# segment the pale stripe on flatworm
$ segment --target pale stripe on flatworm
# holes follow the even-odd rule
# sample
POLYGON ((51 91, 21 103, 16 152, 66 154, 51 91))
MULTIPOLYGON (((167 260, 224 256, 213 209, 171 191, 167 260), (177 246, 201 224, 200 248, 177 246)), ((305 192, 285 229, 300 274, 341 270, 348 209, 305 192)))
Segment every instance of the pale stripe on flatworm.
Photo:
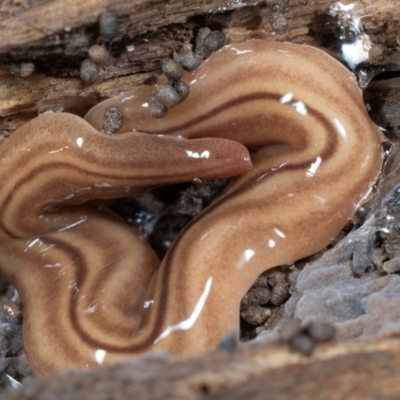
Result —
POLYGON ((307 46, 252 41, 224 47, 194 72, 183 77, 191 86, 191 94, 185 102, 170 110, 162 120, 151 119, 143 105, 154 88, 142 87, 100 104, 85 117, 97 129, 101 129, 105 108, 114 104, 124 111, 123 132, 135 131, 148 133, 125 133, 111 137, 96 131, 79 118, 69 115, 44 115, 22 127, 0 147, 3 177, 0 195, 1 270, 19 289, 25 306, 24 333, 25 348, 32 368, 39 374, 65 368, 99 365, 149 351, 165 350, 177 353, 197 353, 215 347, 219 340, 238 324, 240 300, 256 277, 263 271, 276 265, 287 264, 321 250, 335 237, 368 195, 380 171, 382 161, 381 134, 368 117, 354 76, 342 65, 321 51, 307 46), (93 204, 78 205, 88 199, 109 199, 137 193, 158 185, 201 177, 225 176, 242 172, 213 204, 184 229, 160 265, 152 251, 139 235, 110 213, 93 204), (256 151, 250 172, 247 152, 238 144, 217 138, 233 139, 256 151), (210 137, 214 139, 183 140, 170 135, 181 135, 187 138, 210 137))

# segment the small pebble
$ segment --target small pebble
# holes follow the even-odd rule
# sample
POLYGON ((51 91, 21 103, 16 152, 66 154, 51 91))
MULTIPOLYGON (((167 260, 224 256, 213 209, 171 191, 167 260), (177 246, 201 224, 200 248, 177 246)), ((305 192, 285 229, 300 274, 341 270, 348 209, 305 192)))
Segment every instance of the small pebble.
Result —
POLYGON ((17 324, 21 324, 22 323, 23 315, 23 311, 21 305, 16 303, 13 301, 9 300, 5 300, 5 301, 3 305, 3 312, 7 318, 9 320, 17 324))
POLYGON ((398 256, 394 258, 387 261, 383 263, 382 268, 382 270, 389 274, 393 274, 399 272, 400 270, 400 259, 398 256))
POLYGON ((270 290, 266 287, 252 287, 246 294, 242 299, 240 309, 244 310, 250 306, 257 305, 266 305, 270 299, 271 295, 270 290))
POLYGON ((218 50, 223 47, 226 37, 224 33, 220 31, 213 31, 209 34, 208 34, 204 40, 204 45, 208 50, 212 52, 218 50))
POLYGON ((271 330, 275 328, 278 324, 284 317, 284 306, 279 306, 281 307, 271 307, 271 314, 263 325, 266 330, 271 330))
POLYGON ((192 183, 197 186, 201 186, 204 185, 204 180, 203 180, 199 178, 196 177, 192 179, 192 183))
POLYGON ((295 319, 290 319, 286 321, 285 321, 282 326, 280 330, 279 335, 280 339, 285 342, 289 342, 295 338, 302 331, 302 327, 301 326, 300 321, 299 321, 295 319))
POLYGON ((292 339, 290 343, 293 350, 297 351, 306 356, 311 356, 315 348, 315 343, 312 338, 305 334, 299 334, 292 339))
POLYGON ((302 327, 300 321, 294 319, 290 319, 284 322, 279 332, 280 341, 289 343, 293 350, 297 351, 307 356, 310 356, 314 350, 316 343, 332 340, 336 333, 336 329, 333 325, 316 321, 311 323, 304 327, 302 327))
POLYGON ((104 38, 109 40, 113 39, 118 35, 119 31, 119 25, 117 17, 115 14, 107 13, 105 13, 100 16, 99 23, 99 34, 104 38))
POLYGON ((22 78, 26 78, 28 77, 34 72, 35 68, 34 64, 31 62, 22 62, 20 66, 20 75, 22 78))
POLYGON ((201 63, 202 60, 200 56, 196 54, 189 50, 182 50, 178 53, 174 53, 174 60, 181 64, 184 69, 188 71, 192 71, 198 68, 201 63))
POLYGON ((315 321, 317 322, 312 322, 306 327, 306 331, 311 338, 318 342, 321 342, 328 341, 334 338, 336 334, 336 329, 333 325, 326 323, 315 321))
POLYGON ((105 133, 110 134, 115 134, 119 132, 122 126, 123 120, 123 112, 121 108, 116 106, 110 106, 106 108, 106 110, 103 119, 102 131, 105 133))
POLYGON ((10 70, 11 74, 15 75, 16 76, 25 79, 31 75, 34 72, 35 68, 34 64, 31 62, 23 62, 20 64, 15 64, 15 63, 11 65, 10 70))
POLYGON ((80 76, 83 81, 88 83, 92 83, 96 81, 98 79, 99 73, 99 69, 98 65, 91 60, 89 59, 85 59, 82 63, 80 69, 80 76))
POLYGON ((190 86, 186 83, 182 81, 178 81, 180 82, 175 83, 174 87, 176 92, 179 94, 180 98, 180 102, 184 101, 189 95, 190 91, 190 86))
POLYGON ((373 64, 378 63, 382 61, 386 58, 388 54, 388 50, 386 46, 382 44, 377 44, 369 49, 368 56, 370 62, 375 63, 373 64))
POLYGON ((181 102, 181 98, 179 94, 177 92, 172 86, 168 84, 164 84, 157 87, 155 94, 156 97, 159 102, 163 105, 168 108, 172 107, 180 103, 181 102))
POLYGON ((286 281, 286 274, 278 270, 275 270, 271 271, 267 271, 270 273, 266 274, 267 278, 268 285, 272 287, 281 283, 287 282, 286 281))
POLYGON ((88 51, 88 54, 90 58, 93 62, 102 64, 106 62, 109 57, 109 53, 103 46, 96 44, 90 47, 88 51))
POLYGON ((182 65, 178 62, 171 58, 165 58, 162 63, 161 68, 163 74, 168 78, 178 81, 182 78, 183 74, 183 69, 182 65))
POLYGON ((167 112, 167 107, 160 103, 158 99, 156 98, 155 94, 152 94, 148 99, 148 111, 151 116, 155 118, 161 118, 165 116, 167 112))
POLYGON ((239 333, 237 329, 233 329, 229 335, 223 337, 220 341, 217 348, 224 351, 230 352, 236 350, 238 346, 238 343, 239 333))
POLYGON ((266 321, 267 319, 271 314, 271 310, 257 305, 256 305, 248 307, 245 311, 240 312, 241 317, 248 323, 255 326, 260 325, 266 321))
POLYGON ((196 37, 195 52, 199 57, 204 58, 208 57, 209 56, 211 52, 204 45, 204 41, 207 36, 211 33, 211 30, 207 27, 205 27, 200 29, 196 37))
POLYGON ((196 36, 196 40, 195 43, 196 47, 199 46, 203 45, 204 41, 205 38, 212 32, 210 28, 206 27, 202 27, 204 28, 200 28, 196 36))
POLYGON ((289 294, 289 284, 285 282, 283 282, 274 286, 271 291, 271 297, 270 301, 273 305, 278 306, 280 305, 288 298, 289 294))
POLYGON ((388 54, 388 50, 386 46, 381 44, 378 44, 374 46, 369 50, 369 59, 371 63, 377 63, 381 62, 386 58, 388 54))

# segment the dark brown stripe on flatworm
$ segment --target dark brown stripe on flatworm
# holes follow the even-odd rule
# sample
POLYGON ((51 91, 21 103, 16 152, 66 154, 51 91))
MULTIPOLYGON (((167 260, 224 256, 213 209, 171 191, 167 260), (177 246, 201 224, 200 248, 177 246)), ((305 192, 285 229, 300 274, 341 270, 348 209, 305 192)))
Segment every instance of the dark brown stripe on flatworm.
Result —
MULTIPOLYGON (((320 154, 323 159, 327 160, 335 154, 338 148, 338 133, 336 129, 332 124, 322 113, 312 108, 308 108, 309 113, 324 127, 326 133, 329 137, 324 148, 320 154)), ((152 332, 151 340, 154 342, 160 333, 165 322, 166 311, 168 302, 169 292, 166 283, 157 288, 161 291, 157 306, 157 310, 152 310, 160 317, 155 320, 154 328, 152 332)), ((158 273, 163 275, 158 278, 158 282, 168 282, 168 278, 171 273, 171 270, 179 242, 184 238, 183 231, 175 241, 173 246, 169 250, 165 258, 162 263, 164 267, 158 273)), ((254 186, 258 183, 254 180, 249 182, 245 185, 242 185, 234 191, 222 199, 223 202, 238 196, 252 186, 254 186)), ((279 173, 292 170, 305 169, 315 160, 314 158, 298 164, 292 164, 286 165, 279 169, 279 173)), ((221 206, 221 202, 217 201, 205 209, 202 213, 202 217, 206 216, 216 208, 221 206)), ((145 348, 152 345, 149 339, 145 342, 141 343, 141 348, 145 348)), ((193 124, 204 121, 205 117, 201 115, 193 124)), ((220 107, 214 111, 218 113, 223 111, 220 107)), ((188 230, 192 224, 191 222, 184 230, 188 230)), ((233 102, 237 104, 241 102, 239 100, 233 102)), ((272 174, 268 177, 276 176, 276 174, 272 174)), ((181 125, 180 127, 176 129, 181 129, 181 125)))
MULTIPOLYGON (((69 320, 71 324, 71 328, 77 335, 80 339, 94 349, 102 349, 109 352, 120 353, 140 351, 145 350, 151 346, 159 335, 155 326, 146 338, 139 343, 134 343, 128 346, 112 346, 92 338, 80 324, 80 319, 77 308, 75 305, 74 292, 71 291, 68 309, 69 320)), ((56 246, 58 250, 67 254, 69 259, 70 258, 74 260, 74 276, 78 289, 86 283, 88 266, 86 265, 84 253, 76 246, 71 245, 62 240, 51 237, 42 236, 41 239, 45 244, 52 244, 56 246)), ((113 332, 116 332, 117 326, 113 326, 113 332)), ((90 322, 88 320, 88 326, 90 326, 90 322)))
MULTIPOLYGON (((69 304, 69 314, 72 328, 83 341, 95 349, 100 348, 112 352, 119 353, 139 351, 143 351, 152 346, 154 342, 160 334, 164 322, 165 308, 168 302, 168 294, 167 285, 162 285, 161 290, 161 295, 157 302, 157 309, 153 311, 161 318, 157 318, 153 328, 148 333, 145 338, 141 338, 140 342, 127 346, 111 346, 94 339, 90 336, 80 324, 80 319, 77 313, 77 309, 74 305, 73 293, 71 293, 69 304)), ((75 277, 78 287, 82 286, 86 278, 86 273, 87 267, 83 253, 78 249, 60 240, 51 238, 51 242, 56 245, 59 250, 64 252, 73 257, 75 262, 75 277)), ((308 107, 308 111, 311 116, 315 118, 324 129, 329 138, 326 142, 326 146, 320 155, 325 160, 329 159, 337 150, 338 143, 337 138, 338 133, 332 124, 319 112, 312 108, 308 107)), ((187 124, 177 129, 183 129, 194 125, 220 113, 232 107, 238 106, 246 101, 251 101, 263 99, 269 99, 278 100, 281 96, 258 93, 258 94, 246 96, 227 103, 212 112, 201 116, 187 124)), ((36 168, 14 187, 13 193, 17 192, 18 188, 30 181, 34 176, 41 172, 52 169, 63 167, 71 170, 71 164, 61 163, 53 163, 41 166, 36 168)), ((167 282, 175 252, 177 248, 177 243, 181 240, 182 234, 175 244, 170 250, 164 262, 166 264, 163 269, 161 281, 167 282)), ((237 196, 258 183, 254 180, 243 185, 222 200, 225 201, 237 196)), ((307 168, 314 159, 303 162, 299 164, 290 164, 282 167, 278 172, 283 172, 293 170, 307 168)), ((99 174, 93 172, 91 175, 106 179, 111 178, 115 179, 115 175, 99 174)), ((219 201, 205 210, 204 215, 210 213, 214 208, 220 206, 219 201)), ((3 202, 8 202, 13 199, 10 193, 3 202)), ((83 172, 88 172, 74 166, 74 171, 83 172)), ((5 211, 3 206, 0 219, 5 211)))
MULTIPOLYGON (((7 195, 0 204, 0 229, 12 239, 20 238, 18 236, 12 233, 11 229, 8 228, 4 222, 4 217, 10 205, 14 204, 13 198, 20 195, 19 190, 25 185, 29 185, 29 182, 33 180, 39 174, 45 173, 48 171, 52 172, 51 176, 54 174, 54 170, 63 168, 70 174, 84 173, 92 177, 95 177, 103 179, 116 179, 115 173, 106 174, 104 173, 97 173, 93 171, 88 171, 66 162, 56 162, 52 161, 45 164, 41 164, 32 170, 13 186, 13 189, 9 191, 7 195)), ((119 179, 134 180, 139 182, 154 179, 158 176, 156 175, 150 175, 143 177, 137 176, 130 174, 125 174, 116 178, 119 179)), ((163 178, 168 179, 172 179, 177 176, 173 174, 168 175, 166 173, 163 178)), ((208 169, 204 169, 204 171, 211 170, 212 166, 208 169)), ((143 187, 148 186, 148 184, 144 184, 143 187)))
MULTIPOLYGON (((191 129, 197 124, 201 123, 210 118, 216 117, 220 114, 233 108, 238 107, 245 103, 254 101, 265 100, 279 101, 282 98, 283 94, 278 94, 262 92, 258 92, 238 97, 229 101, 206 113, 202 114, 191 120, 178 125, 173 126, 167 129, 155 131, 153 130, 141 130, 141 132, 149 134, 175 134, 184 130, 191 129)), ((325 126, 332 125, 326 119, 323 114, 307 104, 306 105, 308 113, 316 117, 325 126)), ((299 100, 293 99, 291 102, 296 102, 299 100)), ((284 104, 290 106, 292 103, 286 103, 284 104)))
MULTIPOLYGON (((313 115, 324 128, 326 133, 329 137, 324 148, 320 154, 323 159, 327 160, 334 156, 338 148, 338 132, 331 122, 327 120, 323 114, 316 110, 308 108, 309 112, 313 115)), ((159 278, 159 282, 167 282, 168 280, 178 246, 178 243, 185 237, 182 233, 190 228, 195 222, 195 220, 186 226, 184 230, 175 240, 174 245, 170 248, 163 261, 164 267, 162 271, 162 277, 159 278)), ((239 196, 243 193, 259 183, 255 179, 239 187, 221 199, 221 202, 217 201, 208 206, 202 213, 202 217, 204 217, 216 208, 221 207, 221 203, 239 196)), ((160 333, 164 323, 168 301, 169 292, 165 284, 161 286, 161 294, 159 302, 159 308, 157 312, 160 317, 156 321, 155 331, 160 333)), ((266 176, 265 179, 266 180, 277 175, 275 174, 293 170, 305 169, 315 160, 315 158, 296 164, 289 164, 281 167, 276 173, 266 176)), ((218 108, 216 112, 221 112, 218 108)), ((238 211, 237 204, 235 210, 238 211)), ((248 208, 248 205, 243 206, 248 208)))

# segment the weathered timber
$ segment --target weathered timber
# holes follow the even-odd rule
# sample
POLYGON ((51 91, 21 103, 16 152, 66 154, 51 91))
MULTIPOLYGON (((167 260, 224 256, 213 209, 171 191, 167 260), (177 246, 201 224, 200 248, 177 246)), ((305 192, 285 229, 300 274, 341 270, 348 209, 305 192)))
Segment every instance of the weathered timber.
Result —
MULTIPOLYGON (((336 45, 339 26, 352 23, 346 16, 362 17, 362 25, 374 43, 382 43, 389 47, 397 46, 399 31, 400 10, 396 0, 358 0, 341 2, 354 5, 347 15, 337 11, 337 2, 330 0, 292 0, 288 1, 268 0, 229 1, 225 0, 171 0, 167 2, 152 0, 92 0, 83 2, 76 0, 53 1, 49 0, 16 1, 3 1, 0 5, 0 117, 23 112, 40 112, 50 109, 62 109, 82 114, 100 97, 110 96, 142 83, 158 74, 161 60, 184 46, 190 46, 198 29, 203 26, 209 26, 213 29, 221 29, 226 33, 228 42, 238 42, 254 38, 312 44, 328 48, 336 45), (110 52, 110 59, 100 70, 99 79, 93 84, 86 84, 79 77, 79 66, 87 56, 88 48, 95 43, 103 43, 110 52), (98 36, 98 17, 105 12, 111 12, 117 16, 120 28, 118 36, 110 42, 98 36), (26 80, 10 74, 12 64, 30 60, 35 66, 35 70, 26 80)), ((5 120, 0 118, 0 130, 4 128, 5 120)))
POLYGON ((400 389, 397 383, 400 372, 400 341, 397 337, 378 341, 351 343, 333 343, 319 347, 314 355, 309 358, 293 353, 283 345, 267 346, 259 342, 252 345, 242 345, 230 351, 219 350, 196 358, 181 358, 162 355, 138 359, 96 370, 61 372, 50 377, 33 380, 27 380, 21 390, 6 393, 2 400, 60 399, 69 400, 83 398, 87 400, 140 398, 141 400, 174 399, 257 399, 269 400, 310 399, 395 399, 400 397, 400 389))

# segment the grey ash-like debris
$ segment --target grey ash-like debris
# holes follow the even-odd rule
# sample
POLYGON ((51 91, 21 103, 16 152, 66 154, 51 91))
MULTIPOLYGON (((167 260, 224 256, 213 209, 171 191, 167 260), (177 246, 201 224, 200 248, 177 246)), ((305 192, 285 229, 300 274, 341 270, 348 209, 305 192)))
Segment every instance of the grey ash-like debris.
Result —
POLYGON ((298 319, 304 326, 316 320, 334 326, 337 332, 337 340, 345 340, 359 338, 377 338, 400 334, 400 276, 399 272, 400 246, 400 176, 398 166, 400 162, 400 144, 395 142, 386 162, 381 180, 378 184, 374 196, 365 208, 361 224, 353 229, 334 246, 327 251, 319 258, 307 264, 299 273, 295 284, 291 287, 292 296, 286 303, 282 321, 292 318, 298 319))
POLYGON ((311 356, 315 349, 315 342, 308 335, 301 333, 300 333, 292 339, 290 344, 291 344, 292 349, 304 355, 305 356, 311 356))
POLYGON ((80 76, 83 81, 87 83, 93 83, 98 79, 99 75, 99 68, 98 64, 94 62, 90 59, 89 58, 84 60, 81 64, 80 69, 80 76))
POLYGON ((99 35, 103 38, 109 40, 111 40, 117 37, 119 33, 119 25, 118 18, 115 14, 107 12, 105 12, 100 16, 99 21, 99 35))
POLYGON ((293 319, 289 319, 280 327, 279 336, 281 342, 289 344, 293 350, 298 352, 306 356, 311 356, 317 344, 317 343, 330 341, 336 336, 336 329, 333 325, 317 321, 313 321, 306 325, 302 326, 299 320, 293 319))
POLYGON ((20 304, 9 299, 12 287, 10 287, 3 293, 2 302, 3 304, 0 310, 0 398, 1 396, 1 391, 7 389, 15 388, 19 387, 21 382, 27 377, 33 375, 30 368, 23 349, 22 331, 22 319, 23 313, 20 304))
POLYGON ((336 333, 336 329, 333 325, 326 323, 320 322, 316 322, 314 321, 305 327, 305 331, 308 335, 310 337, 315 341, 318 342, 323 342, 331 340, 335 337, 336 333))

